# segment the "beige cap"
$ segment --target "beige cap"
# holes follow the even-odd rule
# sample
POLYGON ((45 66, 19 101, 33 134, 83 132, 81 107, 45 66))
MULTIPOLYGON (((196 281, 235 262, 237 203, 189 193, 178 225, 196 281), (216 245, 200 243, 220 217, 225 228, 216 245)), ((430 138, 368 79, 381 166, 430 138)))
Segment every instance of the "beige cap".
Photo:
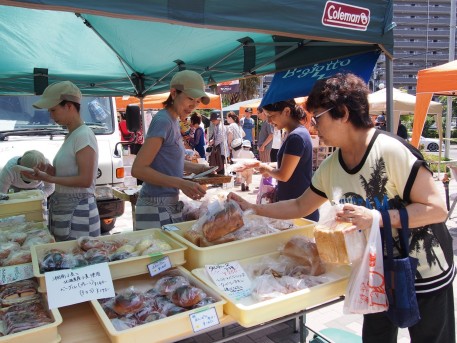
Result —
POLYGON ((183 92, 190 97, 195 99, 197 98, 201 98, 201 102, 206 105, 209 104, 210 100, 209 96, 205 92, 205 85, 203 79, 200 74, 194 71, 188 70, 184 70, 176 73, 173 77, 170 83, 170 87, 178 90, 183 92))
POLYGON ((69 81, 64 81, 60 82, 57 82, 50 85, 46 88, 38 101, 33 104, 33 107, 40 109, 48 109, 58 105, 63 101, 69 101, 77 103, 81 102, 82 95, 80 90, 76 85, 69 81))
POLYGON ((44 155, 39 151, 35 150, 30 150, 25 152, 22 156, 20 160, 20 165, 25 167, 32 168, 36 167, 40 164, 42 163, 46 163, 46 159, 44 155))

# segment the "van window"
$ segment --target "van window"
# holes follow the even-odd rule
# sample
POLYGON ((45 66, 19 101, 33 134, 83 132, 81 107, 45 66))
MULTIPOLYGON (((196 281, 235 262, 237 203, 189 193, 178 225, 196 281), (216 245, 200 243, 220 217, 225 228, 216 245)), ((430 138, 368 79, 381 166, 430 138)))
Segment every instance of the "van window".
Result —
MULTIPOLYGON (((20 130, 41 129, 50 129, 60 127, 51 119, 47 110, 42 110, 36 109, 31 105, 38 100, 40 96, 0 96, 0 132, 20 130)), ((112 98, 108 97, 94 97, 84 96, 81 105, 81 115, 86 124, 93 129, 95 134, 110 134, 114 132, 114 122, 112 98)))

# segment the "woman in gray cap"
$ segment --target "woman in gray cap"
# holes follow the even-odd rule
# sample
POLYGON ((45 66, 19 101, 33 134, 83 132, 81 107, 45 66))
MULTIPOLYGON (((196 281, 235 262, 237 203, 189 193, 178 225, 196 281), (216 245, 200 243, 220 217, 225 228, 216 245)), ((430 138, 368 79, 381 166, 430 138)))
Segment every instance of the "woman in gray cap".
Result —
POLYGON ((192 199, 197 200, 204 196, 206 192, 204 187, 195 182, 183 178, 183 171, 194 173, 200 173, 208 169, 205 165, 193 163, 184 160, 185 151, 180 131, 178 119, 184 120, 195 110, 200 103, 208 104, 210 99, 206 93, 203 79, 197 72, 185 70, 174 74, 170 84, 170 95, 164 103, 164 108, 154 116, 145 137, 144 143, 137 155, 132 167, 132 176, 141 179, 143 183, 136 206, 136 218, 135 230, 159 228, 163 225, 182 221, 182 211, 183 205, 179 198, 179 190, 192 199))
POLYGON ((35 173, 23 172, 29 179, 40 180, 56 184, 55 191, 50 200, 50 231, 58 241, 76 239, 82 236, 100 236, 100 221, 95 196, 95 186, 97 174, 98 158, 98 147, 96 138, 93 132, 84 122, 80 115, 81 93, 77 86, 68 80, 51 84, 47 87, 39 100, 33 106, 40 109, 48 109, 51 117, 57 124, 64 126, 69 130, 64 142, 53 160, 53 166, 48 166, 47 173, 34 167, 35 173))

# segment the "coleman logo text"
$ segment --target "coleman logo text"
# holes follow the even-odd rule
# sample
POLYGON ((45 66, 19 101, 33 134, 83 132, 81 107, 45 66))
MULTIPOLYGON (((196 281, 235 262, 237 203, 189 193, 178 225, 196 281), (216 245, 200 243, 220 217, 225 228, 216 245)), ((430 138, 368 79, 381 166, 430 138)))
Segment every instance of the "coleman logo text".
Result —
POLYGON ((322 24, 326 26, 338 27, 342 28, 355 30, 366 31, 370 21, 370 11, 369 9, 333 1, 327 1, 322 18, 322 24))

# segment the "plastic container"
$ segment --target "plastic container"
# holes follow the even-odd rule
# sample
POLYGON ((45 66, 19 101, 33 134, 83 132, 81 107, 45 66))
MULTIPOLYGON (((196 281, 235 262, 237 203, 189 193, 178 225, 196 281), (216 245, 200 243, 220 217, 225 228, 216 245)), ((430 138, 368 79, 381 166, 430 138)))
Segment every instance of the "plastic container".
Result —
MULTIPOLYGON (((185 261, 184 256, 184 252, 187 248, 182 244, 169 236, 164 234, 160 229, 149 229, 107 236, 101 236, 97 238, 103 241, 109 241, 121 239, 134 240, 153 235, 154 238, 163 240, 171 246, 173 250, 163 251, 162 254, 168 256, 173 266, 182 265, 185 261)), ((152 262, 150 255, 145 255, 108 263, 110 269, 112 280, 143 274, 148 272, 147 265, 152 262)), ((59 249, 65 251, 70 251, 77 246, 77 241, 72 241, 68 241, 32 246, 31 251, 34 277, 35 276, 39 285, 38 292, 46 292, 45 274, 40 272, 39 263, 49 249, 59 249)))
POLYGON ((295 219, 294 224, 296 227, 278 232, 241 240, 230 242, 208 247, 200 247, 187 240, 183 236, 186 231, 190 230, 195 221, 191 221, 169 225, 180 229, 176 231, 164 231, 169 235, 189 247, 185 252, 186 263, 183 265, 186 269, 190 270, 210 264, 216 264, 233 260, 234 258, 241 259, 247 258, 276 251, 281 244, 286 242, 293 236, 303 234, 309 237, 313 237, 313 230, 315 222, 304 219, 295 219))
POLYGON ((61 341, 61 337, 58 333, 58 327, 62 322, 62 318, 60 313, 57 309, 48 310, 53 322, 39 327, 27 330, 13 334, 0 337, 0 343, 28 343, 32 342, 37 343, 57 343, 61 341))
MULTIPOLYGON (((216 291, 227 301, 224 307, 224 313, 228 314, 240 324, 245 327, 251 327, 274 319, 279 318, 334 299, 344 294, 347 284, 350 272, 349 266, 344 266, 326 265, 326 273, 321 275, 328 277, 331 281, 309 288, 283 295, 276 298, 260 302, 250 296, 237 300, 230 298, 228 294, 218 288, 204 268, 199 268, 192 270, 193 274, 216 291)), ((279 257, 279 252, 267 254, 248 259, 240 260, 241 267, 257 262, 266 256, 273 257, 279 257)))
MULTIPOLYGON (((206 307, 191 310, 149 323, 137 326, 133 328, 121 331, 116 330, 102 308, 98 301, 91 301, 91 304, 105 331, 113 343, 141 343, 160 342, 167 341, 171 342, 176 341, 173 337, 181 337, 185 335, 193 335, 193 330, 189 315, 196 312, 200 311, 204 308, 214 307, 220 321, 223 316, 223 307, 225 302, 219 294, 203 283, 182 267, 178 267, 171 270, 164 272, 152 279, 149 275, 143 275, 121 280, 114 281, 114 286, 116 293, 132 286, 141 291, 146 291, 150 289, 154 283, 156 279, 171 273, 186 276, 192 284, 204 290, 208 295, 214 298, 218 301, 206 307)), ((214 326, 205 330, 199 331, 198 334, 207 331, 214 330, 214 326)))
POLYGON ((22 191, 15 193, 8 193, 9 199, 7 200, 0 200, 0 218, 1 218, 25 214, 26 220, 31 221, 44 221, 43 203, 45 195, 42 191, 38 190, 28 190, 26 191, 22 191))

